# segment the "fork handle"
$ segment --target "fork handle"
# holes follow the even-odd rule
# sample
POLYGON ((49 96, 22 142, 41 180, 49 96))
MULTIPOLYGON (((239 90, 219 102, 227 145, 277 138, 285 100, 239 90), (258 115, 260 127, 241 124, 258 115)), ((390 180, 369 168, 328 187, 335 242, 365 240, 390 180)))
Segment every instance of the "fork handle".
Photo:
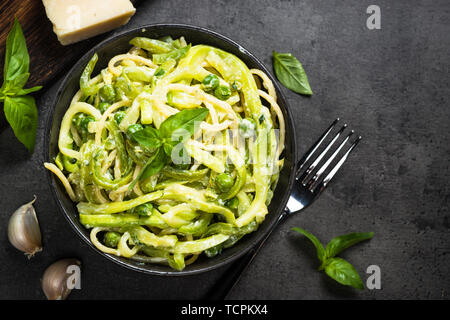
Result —
POLYGON ((239 281, 242 275, 247 268, 249 266, 273 231, 279 224, 284 217, 287 216, 288 211, 285 210, 279 217, 278 219, 269 231, 259 243, 253 247, 241 258, 230 267, 226 271, 216 285, 210 290, 205 298, 208 300, 225 300, 229 294, 235 286, 239 281))

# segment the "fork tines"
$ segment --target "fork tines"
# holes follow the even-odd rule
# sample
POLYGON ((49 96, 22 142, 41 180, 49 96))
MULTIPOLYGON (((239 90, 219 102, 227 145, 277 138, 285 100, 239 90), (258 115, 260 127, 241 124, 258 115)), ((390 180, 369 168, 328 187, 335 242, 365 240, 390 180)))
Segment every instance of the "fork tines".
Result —
POLYGON ((327 144, 325 142, 337 125, 339 118, 331 124, 314 144, 301 159, 298 164, 298 168, 296 172, 296 179, 311 192, 321 192, 327 185, 341 167, 349 155, 360 141, 362 137, 358 136, 350 145, 346 151, 344 148, 348 144, 354 133, 352 129, 336 148, 337 142, 341 136, 344 136, 344 132, 348 127, 346 123, 337 131, 332 139, 327 144), (343 153, 338 160, 337 155, 343 153), (333 162, 334 166, 330 167, 330 166, 333 162), (327 174, 324 179, 325 172, 327 174), (329 171, 326 170, 331 167, 329 171))

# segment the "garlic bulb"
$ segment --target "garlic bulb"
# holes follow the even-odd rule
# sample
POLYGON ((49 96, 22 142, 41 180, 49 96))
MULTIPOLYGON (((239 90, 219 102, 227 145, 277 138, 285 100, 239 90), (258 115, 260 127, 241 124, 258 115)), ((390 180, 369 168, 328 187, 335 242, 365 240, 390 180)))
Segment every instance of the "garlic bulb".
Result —
POLYGON ((68 283, 70 279, 68 278, 74 276, 78 276, 72 272, 74 267, 78 268, 82 264, 76 259, 69 258, 67 259, 63 259, 56 262, 49 266, 44 273, 42 280, 42 288, 48 300, 65 300, 71 292, 72 288, 76 287, 76 283, 70 282, 75 286, 69 287, 68 283))
POLYGON ((41 234, 36 214, 33 205, 36 199, 36 195, 32 201, 18 208, 9 219, 8 228, 8 237, 10 242, 14 247, 23 252, 30 258, 36 253, 42 250, 42 245, 41 234))

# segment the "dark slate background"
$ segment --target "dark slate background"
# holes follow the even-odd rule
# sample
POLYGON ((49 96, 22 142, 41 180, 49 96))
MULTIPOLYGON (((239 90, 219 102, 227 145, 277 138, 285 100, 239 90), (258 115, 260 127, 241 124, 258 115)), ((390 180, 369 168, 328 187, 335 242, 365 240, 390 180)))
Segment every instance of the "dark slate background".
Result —
MULTIPOLYGON (((210 28, 232 38, 254 53, 271 69, 271 50, 291 52, 302 61, 314 92, 314 97, 306 98, 284 90, 294 114, 300 154, 304 152, 334 118, 340 117, 364 137, 362 142, 318 202, 300 214, 291 217, 279 226, 231 294, 231 299, 448 299, 450 286, 449 150, 449 96, 450 2, 446 0, 403 1, 355 0, 340 2, 323 0, 305 1, 268 1, 149 0, 141 4, 130 23, 115 32, 149 23, 166 22, 186 23, 210 28), (357 291, 338 285, 316 270, 318 263, 310 243, 289 229, 294 226, 304 227, 325 242, 338 235, 354 231, 374 231, 374 239, 347 250, 342 256, 352 262, 365 282, 367 266, 374 264, 380 266, 382 274, 382 290, 357 291), (381 6, 381 30, 367 30, 366 25, 366 9, 371 3, 381 6)), ((0 134, 0 237, 0 299, 45 299, 39 283, 46 266, 60 258, 77 257, 83 262, 82 289, 71 292, 70 299, 169 299, 182 298, 197 299, 203 297, 227 268, 184 278, 165 278, 146 275, 123 269, 95 253, 79 239, 58 210, 48 185, 46 173, 42 165, 45 119, 60 80, 37 95, 40 120, 35 153, 31 157, 15 139, 11 129, 2 128, 0 134), (9 217, 16 208, 32 199, 35 193, 38 198, 36 206, 43 234, 44 251, 30 261, 8 243, 6 226, 9 217)))

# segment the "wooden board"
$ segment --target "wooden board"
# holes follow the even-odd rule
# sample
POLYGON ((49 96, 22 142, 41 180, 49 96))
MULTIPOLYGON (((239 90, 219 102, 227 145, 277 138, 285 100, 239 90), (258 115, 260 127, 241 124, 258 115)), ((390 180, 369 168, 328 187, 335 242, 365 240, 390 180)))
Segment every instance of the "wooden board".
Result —
MULTIPOLYGON (((53 31, 53 27, 46 15, 44 7, 41 0, 0 0, 0 75, 3 75, 3 70, 5 51, 6 39, 16 16, 20 23, 24 32, 30 57, 30 77, 26 87, 40 85, 44 86, 56 77, 62 74, 63 70, 68 70, 70 66, 90 48, 106 37, 108 33, 67 46, 62 46, 58 41, 56 36, 53 31)), ((138 1, 131 1, 136 5, 138 1)))

